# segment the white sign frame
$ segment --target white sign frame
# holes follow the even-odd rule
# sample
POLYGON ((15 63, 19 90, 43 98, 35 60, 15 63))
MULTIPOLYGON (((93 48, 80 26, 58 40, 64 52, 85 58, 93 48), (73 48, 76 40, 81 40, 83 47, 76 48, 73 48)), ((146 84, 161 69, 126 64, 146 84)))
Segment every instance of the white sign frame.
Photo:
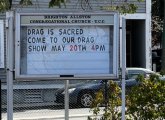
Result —
MULTIPOLYGON (((73 79, 118 79, 118 56, 118 49, 119 51, 118 43, 119 33, 118 35, 119 27, 119 18, 117 13, 106 13, 108 12, 100 13, 55 13, 49 12, 39 13, 19 12, 17 12, 16 15, 16 38, 15 43, 16 41, 15 53, 16 57, 15 64, 15 78, 19 80, 33 80, 37 79, 41 80, 42 79, 46 80, 57 79, 68 79, 66 80, 73 79), (78 26, 85 25, 89 26, 96 25, 101 26, 99 25, 109 26, 113 26, 113 49, 112 67, 112 73, 90 74, 83 74, 79 73, 73 74, 49 74, 27 74, 21 73, 21 46, 21 37, 20 39, 21 33, 21 26, 41 26, 43 25, 44 27, 44 23, 45 24, 51 27, 52 26, 64 26, 74 25, 78 26), (99 19, 105 18, 104 22, 100 23, 93 23, 86 21, 88 22, 84 24, 80 23, 69 23, 71 24, 60 23, 56 24, 52 23, 45 23, 44 19, 42 17, 45 15, 56 16, 56 15, 60 16, 67 15, 69 16, 74 15, 89 15, 93 17, 92 20, 98 17, 99 19), (32 23, 37 21, 34 20, 39 20, 39 23, 32 23), (27 20, 31 18, 33 19, 33 21, 27 20), (110 21, 109 19, 110 17, 110 21)), ((24 60, 27 61, 27 60, 28 59, 24 60)))
POLYGON ((4 68, 4 20, 0 20, 0 68, 4 68))

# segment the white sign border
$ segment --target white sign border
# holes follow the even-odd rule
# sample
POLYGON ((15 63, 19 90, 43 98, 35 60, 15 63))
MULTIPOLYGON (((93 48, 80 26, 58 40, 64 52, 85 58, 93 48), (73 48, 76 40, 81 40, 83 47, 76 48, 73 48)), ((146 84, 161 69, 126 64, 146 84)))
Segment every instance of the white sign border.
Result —
POLYGON ((4 68, 4 20, 0 20, 0 33, 1 31, 0 36, 0 68, 4 68))
POLYGON ((15 46, 16 44, 15 51, 15 59, 16 57, 15 68, 16 72, 15 73, 15 79, 20 80, 40 80, 65 79, 67 80, 72 79, 118 79, 118 66, 119 62, 118 59, 119 57, 118 53, 119 49, 118 45, 119 37, 119 17, 118 13, 114 12, 111 13, 107 12, 89 13, 78 13, 80 12, 74 13, 52 13, 48 12, 44 13, 38 13, 20 12, 16 12, 16 35, 15 46), (114 15, 114 30, 113 37, 114 35, 113 42, 113 74, 96 74, 88 75, 90 74, 76 75, 68 75, 64 76, 58 75, 22 75, 20 71, 21 71, 20 62, 20 37, 21 17, 22 15, 26 16, 31 15, 35 15, 33 14, 40 15, 48 15, 46 14, 55 15, 61 15, 66 14, 70 15, 73 14, 77 15, 81 14, 94 15, 101 15, 99 14, 108 15, 114 15))

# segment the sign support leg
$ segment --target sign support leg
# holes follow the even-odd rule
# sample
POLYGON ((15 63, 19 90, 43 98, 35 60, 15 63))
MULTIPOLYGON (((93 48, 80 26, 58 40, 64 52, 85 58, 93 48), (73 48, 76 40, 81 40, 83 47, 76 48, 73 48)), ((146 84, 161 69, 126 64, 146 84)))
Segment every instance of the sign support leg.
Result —
POLYGON ((122 20, 122 120, 125 120, 125 79, 126 65, 126 25, 124 17, 122 20))
POLYGON ((13 120, 13 75, 14 63, 13 65, 14 61, 13 63, 14 59, 14 41, 13 28, 14 24, 13 26, 14 22, 14 14, 11 10, 11 12, 7 12, 6 14, 7 18, 7 25, 6 25, 8 29, 7 30, 7 37, 8 35, 7 42, 7 120, 13 120))
POLYGON ((69 80, 66 80, 65 83, 65 100, 64 98, 65 104, 65 120, 69 120, 69 93, 68 92, 69 80))

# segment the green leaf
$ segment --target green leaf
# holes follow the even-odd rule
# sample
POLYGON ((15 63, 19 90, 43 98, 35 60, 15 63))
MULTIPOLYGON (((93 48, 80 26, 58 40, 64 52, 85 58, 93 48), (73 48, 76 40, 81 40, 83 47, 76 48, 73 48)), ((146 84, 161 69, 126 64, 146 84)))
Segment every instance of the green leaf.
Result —
POLYGON ((10 9, 10 4, 9 0, 1 0, 0 3, 0 12, 4 12, 6 10, 10 9))
POLYGON ((51 7, 58 6, 60 9, 61 7, 62 2, 66 8, 65 1, 66 0, 51 0, 49 3, 49 9, 51 7))
POLYGON ((31 0, 21 0, 19 3, 19 4, 24 6, 33 5, 31 0))

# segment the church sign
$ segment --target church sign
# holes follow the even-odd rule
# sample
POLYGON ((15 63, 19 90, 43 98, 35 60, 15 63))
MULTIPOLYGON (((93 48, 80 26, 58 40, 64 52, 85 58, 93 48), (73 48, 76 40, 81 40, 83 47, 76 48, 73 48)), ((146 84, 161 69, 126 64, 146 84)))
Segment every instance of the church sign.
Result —
POLYGON ((66 13, 16 13, 16 56, 19 60, 16 60, 16 78, 33 79, 116 79, 118 75, 118 15, 115 13, 66 13))

